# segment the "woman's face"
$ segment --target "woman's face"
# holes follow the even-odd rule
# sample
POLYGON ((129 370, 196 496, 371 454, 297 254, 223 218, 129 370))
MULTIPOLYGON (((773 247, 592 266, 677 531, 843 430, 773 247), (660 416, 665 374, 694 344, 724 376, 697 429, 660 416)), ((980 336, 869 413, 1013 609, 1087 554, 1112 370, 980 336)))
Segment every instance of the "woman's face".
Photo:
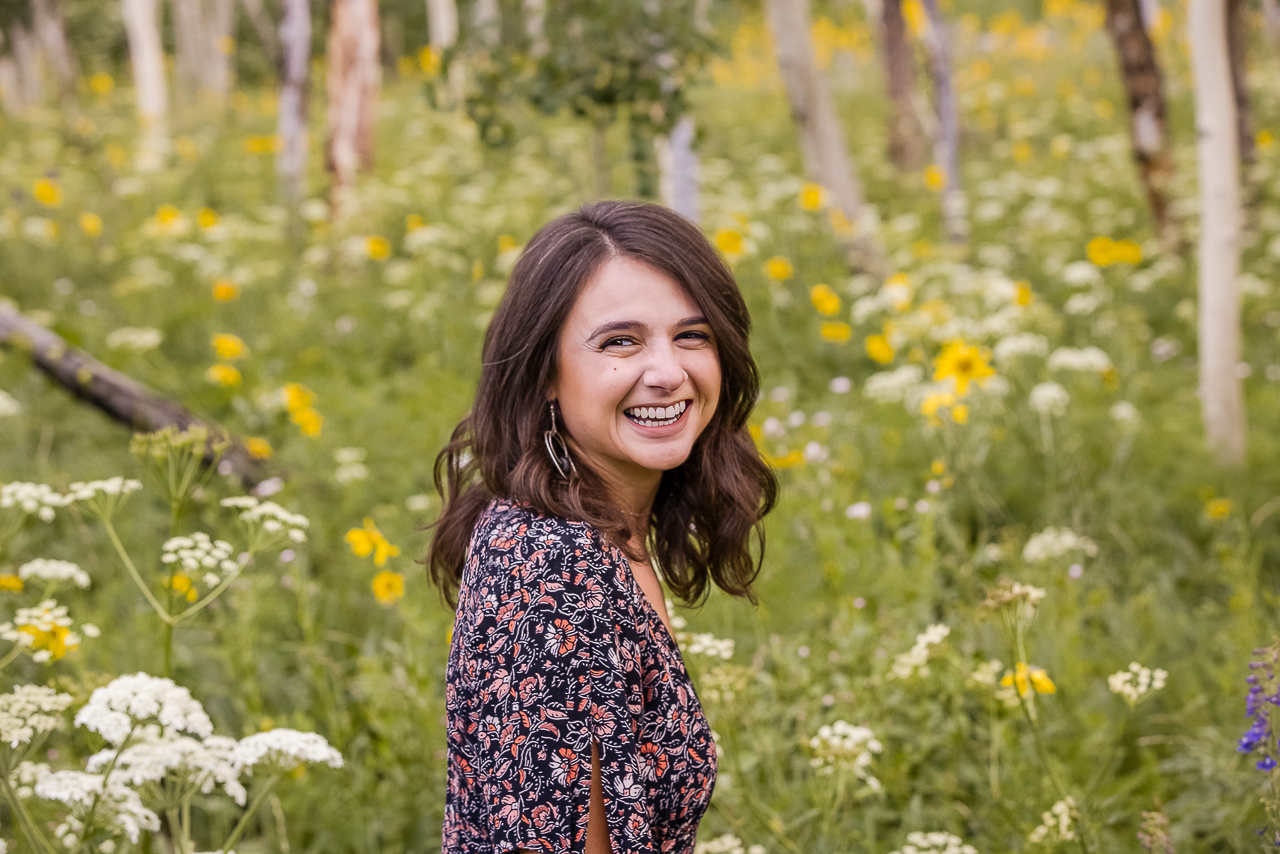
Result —
POLYGON ((663 472, 683 464, 716 410, 722 380, 717 349, 710 325, 692 298, 669 276, 629 257, 615 257, 608 260, 582 290, 560 332, 557 369, 548 396, 559 402, 560 426, 574 451, 612 485, 654 489, 663 472))

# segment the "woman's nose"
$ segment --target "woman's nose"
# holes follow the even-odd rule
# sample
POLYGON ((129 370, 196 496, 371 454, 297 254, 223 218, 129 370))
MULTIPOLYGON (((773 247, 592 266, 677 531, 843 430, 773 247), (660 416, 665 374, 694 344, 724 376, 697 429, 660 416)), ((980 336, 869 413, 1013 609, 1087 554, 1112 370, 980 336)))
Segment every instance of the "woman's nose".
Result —
POLYGON ((671 389, 677 388, 683 383, 686 373, 674 348, 660 348, 654 351, 652 361, 643 377, 645 384, 656 388, 671 389))

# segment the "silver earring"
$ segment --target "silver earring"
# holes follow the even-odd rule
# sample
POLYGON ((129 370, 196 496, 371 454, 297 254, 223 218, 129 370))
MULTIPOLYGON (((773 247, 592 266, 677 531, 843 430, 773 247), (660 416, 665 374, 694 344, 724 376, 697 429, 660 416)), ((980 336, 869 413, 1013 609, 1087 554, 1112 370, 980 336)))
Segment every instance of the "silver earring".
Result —
POLYGON ((574 465, 566 444, 556 427, 556 401, 550 401, 551 421, 551 429, 544 432, 544 441, 547 452, 555 469, 562 478, 567 479, 574 470, 574 465))

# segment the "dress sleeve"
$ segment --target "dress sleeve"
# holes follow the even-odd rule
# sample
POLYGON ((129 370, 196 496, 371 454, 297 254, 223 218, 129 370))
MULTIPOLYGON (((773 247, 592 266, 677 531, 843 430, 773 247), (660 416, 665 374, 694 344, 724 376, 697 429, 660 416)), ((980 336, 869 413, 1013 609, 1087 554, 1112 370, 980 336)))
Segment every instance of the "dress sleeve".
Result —
POLYGON ((518 556, 507 552, 508 583, 476 633, 488 668, 481 694, 479 745, 488 767, 479 769, 495 853, 526 849, 544 854, 585 854, 590 797, 592 739, 598 742, 603 794, 613 854, 636 854, 653 851, 650 810, 638 765, 639 724, 643 697, 638 657, 620 641, 608 574, 614 570, 607 553, 585 532, 569 526, 536 538, 518 556))

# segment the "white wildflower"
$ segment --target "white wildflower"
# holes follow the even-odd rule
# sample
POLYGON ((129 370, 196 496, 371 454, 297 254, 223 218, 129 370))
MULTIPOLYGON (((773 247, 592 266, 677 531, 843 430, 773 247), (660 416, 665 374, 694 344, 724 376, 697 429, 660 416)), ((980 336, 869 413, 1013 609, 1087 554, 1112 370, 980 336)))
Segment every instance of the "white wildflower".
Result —
POLYGON ((1128 669, 1112 674, 1108 677, 1108 684, 1111 691, 1122 696, 1132 708, 1158 690, 1164 687, 1168 673, 1162 669, 1149 669, 1135 661, 1130 664, 1128 669))
POLYGON ((76 715, 75 724, 97 732, 113 745, 120 746, 138 724, 154 719, 164 726, 206 738, 212 733, 212 724, 199 702, 192 698, 188 689, 178 686, 170 679, 151 676, 142 672, 119 677, 106 686, 95 689, 88 702, 76 715))
POLYGON ((1132 426, 1139 423, 1141 419, 1140 413, 1137 409, 1131 402, 1122 400, 1117 402, 1110 407, 1109 413, 1112 419, 1123 425, 1132 426))
POLYGON ((931 647, 939 644, 950 634, 950 628, 942 623, 929 626, 925 631, 918 634, 911 649, 896 656, 894 663, 888 675, 889 679, 909 679, 918 674, 922 676, 929 674, 928 661, 931 647))
POLYGON ((984 602, 984 607, 997 608, 1012 604, 1020 607, 1025 607, 1033 610, 1047 595, 1046 590, 1028 584, 1004 579, 996 588, 989 590, 987 598, 984 602))
POLYGON ((264 762, 288 768, 301 763, 325 763, 335 768, 343 767, 342 755, 328 744, 327 740, 319 734, 288 729, 275 729, 252 735, 240 741, 232 751, 229 762, 238 769, 249 768, 264 762))
POLYGON ((345 447, 336 449, 333 453, 334 459, 340 464, 334 475, 336 481, 342 485, 353 481, 366 479, 370 473, 363 462, 366 457, 366 449, 359 447, 345 447))
POLYGON ((98 480, 72 483, 69 487, 70 491, 67 497, 73 501, 88 501, 100 496, 110 496, 114 497, 125 495, 142 488, 141 482, 134 479, 127 479, 121 476, 116 476, 105 480, 98 480))
POLYGON ((1061 272, 1063 279, 1068 285, 1079 286, 1102 284, 1102 276, 1097 267, 1088 261, 1076 261, 1064 267, 1061 272))
POLYGON ((25 760, 18 763, 17 768, 10 774, 10 784, 14 787, 16 795, 21 799, 26 800, 34 795, 33 786, 53 771, 47 763, 35 763, 25 760))
POLYGON ((1028 541, 1023 550, 1023 559, 1032 562, 1041 562, 1066 555, 1075 551, 1082 551, 1090 557, 1095 557, 1098 553, 1097 545, 1089 537, 1077 534, 1068 528, 1056 528, 1051 526, 1033 535, 1028 541))
POLYGON ((820 727, 817 734, 810 739, 810 746, 815 754, 810 761, 811 766, 817 769, 819 774, 831 774, 836 765, 848 767, 874 791, 880 790, 880 782, 869 773, 868 767, 876 755, 883 751, 883 746, 875 737, 873 731, 867 727, 851 725, 842 720, 820 727))
POLYGON ((992 658, 977 664, 967 678, 967 683, 971 685, 993 687, 999 682, 1004 670, 1004 665, 1000 660, 992 658))
POLYGON ((220 502, 222 506, 242 509, 237 517, 249 527, 251 541, 256 549, 267 548, 267 543, 272 543, 282 538, 294 543, 303 543, 306 539, 305 529, 310 525, 307 517, 289 511, 272 501, 262 501, 252 496, 240 496, 224 499, 220 502))
POLYGON ((897 369, 873 374, 864 383, 864 393, 868 398, 880 402, 889 402, 902 401, 908 393, 923 381, 923 370, 919 365, 909 364, 897 369))
POLYGON ((34 685, 18 685, 9 693, 0 695, 0 741, 14 748, 31 741, 37 736, 57 728, 61 720, 60 714, 74 700, 70 695, 61 694, 50 688, 34 685))
POLYGON ((743 842, 736 836, 730 833, 704 842, 696 842, 693 854, 747 854, 743 842))
POLYGON ((1104 301, 1105 296, 1097 292, 1080 292, 1069 297, 1063 307, 1063 312, 1070 315, 1081 316, 1092 314, 1104 301))
POLYGON ((1048 351, 1048 340, 1044 336, 1034 333, 1025 332, 1012 334, 1001 338, 995 345, 993 349, 993 358, 998 363, 1003 363, 1015 358, 1026 356, 1044 356, 1048 351))
POLYGON ((46 484, 23 482, 10 482, 0 487, 0 509, 16 507, 26 514, 35 515, 43 521, 48 522, 53 520, 56 508, 65 507, 72 499, 59 493, 46 484))
MULTIPOLYGON (((17 399, 4 390, 0 389, 0 417, 9 417, 19 415, 23 410, 23 408, 17 399)), ((0 839, 0 844, 4 841, 0 839)))
POLYGON ((68 614, 67 606, 57 604, 56 600, 48 599, 34 607, 17 609, 12 621, 0 624, 0 639, 11 641, 30 652, 34 661, 42 663, 57 660, 78 647, 81 639, 79 634, 71 630, 72 621, 68 614))
POLYGON ((852 520, 864 520, 870 518, 872 511, 870 503, 866 501, 860 501, 846 507, 845 512, 846 517, 852 520))
POLYGON ((58 801, 70 807, 74 816, 81 821, 90 809, 94 810, 95 823, 104 820, 127 836, 132 843, 137 844, 141 830, 158 831, 161 823, 155 813, 143 806, 139 794, 113 777, 104 787, 104 778, 100 775, 68 770, 51 772, 34 784, 34 794, 40 798, 58 801))
POLYGON ((687 652, 691 655, 704 655, 721 658, 727 660, 733 657, 735 643, 734 639, 720 639, 709 633, 693 633, 686 636, 680 640, 687 642, 687 652))
POLYGON ((1051 844, 1062 841, 1071 841, 1076 838, 1072 819, 1075 814, 1075 802, 1070 796, 1055 803, 1051 809, 1042 813, 1042 823, 1029 834, 1028 841, 1033 844, 1051 844))
POLYGON ((177 564, 177 568, 189 576, 200 573, 206 586, 213 587, 239 574, 243 566, 238 561, 230 558, 234 550, 231 544, 222 540, 214 540, 203 532, 196 532, 188 536, 174 537, 165 542, 162 548, 161 562, 167 565, 177 564))
POLYGON ((830 382, 828 387, 831 392, 837 394, 844 394, 849 392, 852 388, 852 382, 849 377, 841 376, 836 376, 830 382))
POLYGON ((1055 382, 1050 381, 1037 384, 1032 388, 1029 398, 1029 402, 1032 409, 1042 414, 1061 415, 1065 414, 1068 405, 1071 397, 1064 387, 1055 382))
POLYGON ((973 846, 964 843, 962 839, 946 832, 913 832, 908 834, 906 844, 900 849, 891 854, 978 854, 973 846))
POLYGON ((124 349, 141 352, 156 348, 163 341, 163 335, 159 330, 147 327, 123 327, 112 331, 106 337, 106 345, 109 350, 124 349))
POLYGON ((109 748, 90 757, 86 766, 87 771, 96 773, 114 764, 113 774, 119 774, 130 785, 137 787, 150 782, 157 782, 169 777, 178 780, 182 787, 193 787, 208 795, 219 784, 240 806, 246 803, 247 789, 239 782, 240 770, 231 764, 230 756, 237 744, 234 738, 212 735, 202 740, 164 731, 154 724, 144 727, 136 742, 121 751, 109 748))
POLYGON ((1106 352, 1097 347, 1090 346, 1083 348, 1061 347, 1056 350, 1048 357, 1047 366, 1050 370, 1067 370, 1104 373, 1113 367, 1112 361, 1106 352))
POLYGON ((70 581, 80 588, 88 588, 91 582, 88 574, 76 564, 68 561, 40 558, 28 562, 20 566, 18 570, 18 577, 25 582, 33 577, 48 582, 70 581))

